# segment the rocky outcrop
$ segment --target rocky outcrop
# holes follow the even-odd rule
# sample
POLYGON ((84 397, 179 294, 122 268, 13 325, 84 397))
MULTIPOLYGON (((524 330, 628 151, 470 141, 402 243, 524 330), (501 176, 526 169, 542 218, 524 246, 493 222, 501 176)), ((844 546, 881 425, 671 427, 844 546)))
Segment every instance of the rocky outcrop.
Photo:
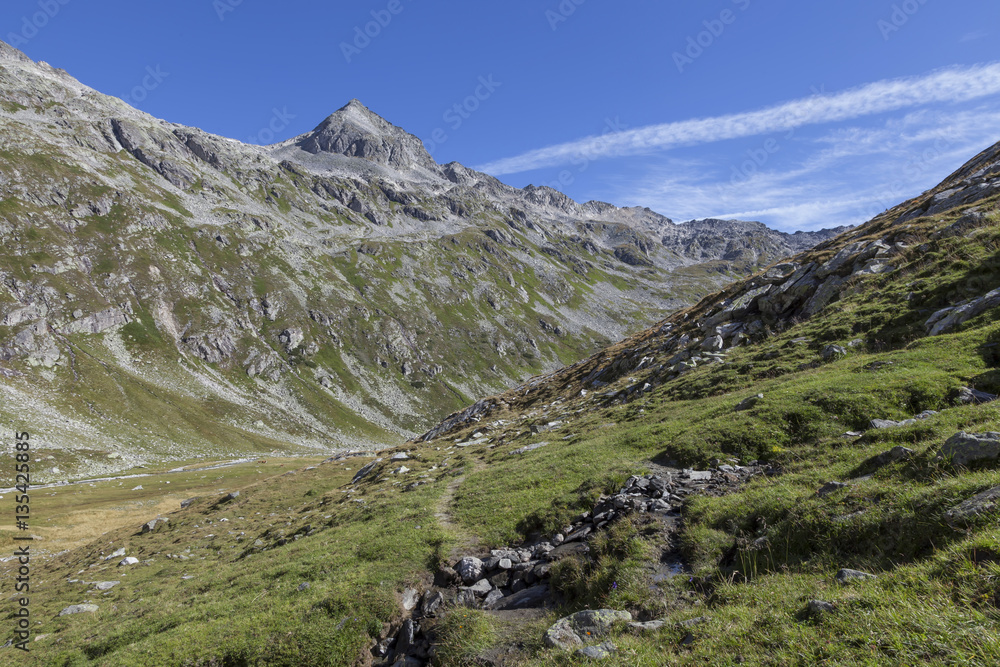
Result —
POLYGON ((938 310, 924 323, 929 336, 936 336, 953 330, 957 327, 989 310, 1000 307, 1000 287, 980 297, 963 304, 938 310))
POLYGON ((949 438, 940 451, 939 458, 948 461, 953 465, 966 467, 979 463, 997 461, 1000 456, 1000 433, 994 432, 975 434, 960 432, 949 438))
POLYGON ((130 321, 128 315, 116 308, 108 308, 108 309, 82 317, 63 326, 59 329, 59 333, 64 334, 84 333, 89 334, 98 334, 113 328, 123 326, 130 321))

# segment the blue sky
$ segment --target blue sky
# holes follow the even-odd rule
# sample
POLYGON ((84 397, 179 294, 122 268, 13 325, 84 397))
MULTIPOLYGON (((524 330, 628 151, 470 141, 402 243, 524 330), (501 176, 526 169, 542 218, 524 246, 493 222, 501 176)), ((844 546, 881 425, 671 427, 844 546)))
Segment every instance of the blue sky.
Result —
POLYGON ((511 185, 546 184, 578 199, 647 206, 677 220, 711 216, 753 218, 787 231, 856 223, 934 185, 978 152, 1000 139, 1000 3, 988 0, 840 0, 831 3, 794 0, 711 0, 699 3, 656 0, 507 0, 499 4, 446 0, 369 0, 361 2, 230 0, 178 0, 166 3, 125 0, 5 0, 0 11, 0 37, 101 91, 124 98, 153 115, 245 141, 268 143, 306 132, 353 97, 426 141, 438 162, 456 161, 492 172, 511 185))

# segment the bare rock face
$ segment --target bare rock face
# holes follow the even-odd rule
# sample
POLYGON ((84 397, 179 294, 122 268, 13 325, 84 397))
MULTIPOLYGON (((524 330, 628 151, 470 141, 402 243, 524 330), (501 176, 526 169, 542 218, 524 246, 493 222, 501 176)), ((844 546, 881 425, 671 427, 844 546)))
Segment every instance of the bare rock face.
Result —
POLYGON ((64 334, 81 333, 98 334, 114 327, 123 326, 130 321, 127 315, 117 308, 110 308, 73 321, 60 328, 60 333, 64 334))

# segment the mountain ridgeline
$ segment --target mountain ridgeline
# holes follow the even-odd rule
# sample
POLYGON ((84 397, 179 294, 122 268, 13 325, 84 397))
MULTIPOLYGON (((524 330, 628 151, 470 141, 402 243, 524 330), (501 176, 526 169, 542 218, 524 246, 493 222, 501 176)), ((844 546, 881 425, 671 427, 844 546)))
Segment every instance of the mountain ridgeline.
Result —
POLYGON ((516 189, 456 163, 437 165, 417 138, 386 122, 355 99, 308 133, 271 146, 250 145, 151 117, 77 82, 68 74, 0 43, 0 231, 6 249, 0 261, 0 369, 4 416, 27 419, 60 455, 64 475, 118 469, 155 459, 368 446, 413 435, 462 405, 582 358, 738 277, 835 236, 842 229, 788 235, 752 222, 709 220, 678 224, 648 209, 575 202, 549 187, 516 189))

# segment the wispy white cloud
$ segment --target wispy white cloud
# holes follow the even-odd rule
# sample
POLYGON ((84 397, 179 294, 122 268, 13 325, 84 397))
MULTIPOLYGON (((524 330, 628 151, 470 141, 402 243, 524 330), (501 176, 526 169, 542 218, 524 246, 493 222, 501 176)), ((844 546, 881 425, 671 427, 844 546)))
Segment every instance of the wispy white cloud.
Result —
POLYGON ((965 102, 1000 93, 1000 62, 977 66, 948 68, 917 77, 879 81, 839 93, 815 95, 755 111, 655 125, 599 136, 594 136, 530 151, 517 156, 501 159, 476 168, 498 176, 567 164, 582 156, 591 161, 603 158, 642 154, 673 148, 786 131, 807 126, 844 121, 872 115, 944 102, 965 102))
POLYGON ((650 166, 646 177, 632 182, 617 178, 611 185, 612 192, 601 194, 610 200, 647 206, 680 220, 707 217, 732 218, 763 221, 774 228, 790 231, 862 223, 890 207, 933 186, 981 150, 1000 139, 1000 111, 988 104, 966 104, 960 109, 920 109, 899 117, 888 118, 876 125, 839 127, 822 132, 797 133, 794 146, 789 143, 763 167, 746 177, 733 178, 728 166, 717 164, 707 168, 674 157, 650 166))
POLYGON ((979 40, 990 35, 990 31, 986 30, 980 30, 964 34, 959 40, 960 43, 966 43, 979 40))

